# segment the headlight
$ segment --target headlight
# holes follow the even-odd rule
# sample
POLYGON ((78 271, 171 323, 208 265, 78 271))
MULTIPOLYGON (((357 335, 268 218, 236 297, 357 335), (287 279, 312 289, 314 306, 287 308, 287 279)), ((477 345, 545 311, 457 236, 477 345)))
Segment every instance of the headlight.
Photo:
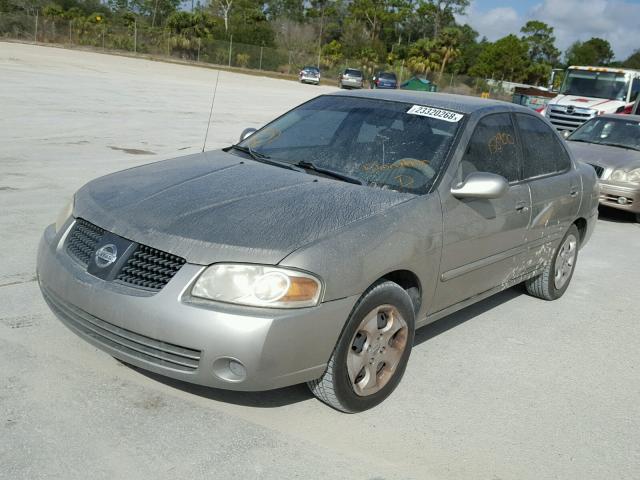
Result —
POLYGON ((74 202, 74 197, 72 197, 58 215, 56 219, 55 226, 56 232, 60 231, 60 230, 64 225, 73 212, 74 202))
POLYGON ((614 170, 610 176, 610 180, 621 182, 625 182, 627 179, 627 175, 625 171, 621 170, 614 170))
POLYGON ((627 182, 631 183, 640 184, 640 168, 637 168, 627 173, 627 182))
POLYGON ((295 308, 315 306, 319 301, 322 288, 320 280, 309 274, 293 270, 267 266, 236 264, 218 264, 208 267, 200 276, 191 291, 192 296, 218 301, 249 306, 280 308, 295 308))

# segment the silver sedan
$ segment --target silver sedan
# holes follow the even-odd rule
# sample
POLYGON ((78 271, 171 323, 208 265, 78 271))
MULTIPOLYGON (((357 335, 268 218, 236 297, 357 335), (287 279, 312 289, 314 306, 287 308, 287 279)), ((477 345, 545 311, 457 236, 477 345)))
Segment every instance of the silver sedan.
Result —
POLYGON ((550 301, 561 297, 570 285, 580 247, 588 241, 596 223, 598 199, 597 179, 591 166, 577 163, 549 122, 522 106, 460 96, 375 90, 321 96, 296 108, 228 148, 150 164, 99 178, 82 187, 55 223, 46 228, 37 255, 38 280, 45 300, 64 324, 87 341, 129 364, 177 379, 222 389, 264 390, 305 382, 320 400, 344 413, 369 409, 389 396, 401 380, 411 352, 416 329, 502 290, 523 282, 530 294, 550 301))
POLYGON ((637 221, 640 222, 640 115, 603 115, 590 120, 583 125, 567 138, 569 147, 573 152, 577 159, 589 164, 594 168, 599 179, 600 187, 600 203, 605 206, 627 211, 635 214, 637 221))

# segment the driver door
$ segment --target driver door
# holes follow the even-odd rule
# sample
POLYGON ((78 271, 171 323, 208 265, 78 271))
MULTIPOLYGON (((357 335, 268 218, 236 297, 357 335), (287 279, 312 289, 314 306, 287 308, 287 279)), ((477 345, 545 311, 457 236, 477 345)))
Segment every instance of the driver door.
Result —
POLYGON ((466 300, 507 282, 517 276, 517 267, 526 255, 525 239, 530 220, 531 198, 528 184, 520 183, 522 168, 521 152, 511 115, 503 113, 486 115, 479 121, 459 163, 451 166, 455 171, 453 185, 463 181, 472 172, 484 172, 500 175, 507 179, 510 185, 509 190, 499 198, 493 199, 471 198, 457 199, 450 192, 452 184, 442 183, 440 192, 443 214, 443 247, 440 274, 432 314, 466 300))

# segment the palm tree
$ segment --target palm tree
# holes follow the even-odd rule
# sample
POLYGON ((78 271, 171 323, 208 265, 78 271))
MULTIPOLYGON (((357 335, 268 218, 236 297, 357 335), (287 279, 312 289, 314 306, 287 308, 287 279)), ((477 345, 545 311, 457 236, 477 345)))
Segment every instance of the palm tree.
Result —
POLYGON ((416 42, 410 47, 409 54, 407 61, 408 68, 415 74, 418 73, 422 73, 426 74, 437 69, 439 66, 439 52, 435 50, 436 45, 434 41, 427 39, 421 39, 416 42))
POLYGON ((442 62, 440 66, 440 70, 438 83, 441 83, 445 68, 448 62, 456 57, 460 54, 460 50, 458 48, 461 38, 461 32, 458 28, 450 27, 442 31, 437 41, 439 51, 442 57, 442 62))

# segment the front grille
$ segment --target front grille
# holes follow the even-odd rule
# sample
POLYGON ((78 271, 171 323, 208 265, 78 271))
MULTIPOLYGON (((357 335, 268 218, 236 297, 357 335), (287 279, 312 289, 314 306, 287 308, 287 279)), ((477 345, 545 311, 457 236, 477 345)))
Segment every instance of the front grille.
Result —
POLYGON ((566 130, 573 131, 587 121, 595 116, 596 112, 595 110, 575 107, 572 109, 564 106, 554 105, 548 105, 548 112, 550 120, 558 130, 566 130))
POLYGON ((82 219, 77 218, 74 226, 68 236, 66 244, 66 249, 70 256, 85 266, 87 266, 91 258, 94 253, 99 242, 105 232, 105 230, 82 219))
POLYGON ((598 178, 602 178, 603 174, 604 174, 605 168, 601 166, 592 164, 589 164, 595 171, 598 178))
MULTIPOLYGON (((134 250, 120 270, 116 275, 116 281, 137 288, 153 291, 159 291, 170 281, 185 263, 185 259, 157 249, 141 244, 135 244, 134 250)), ((99 227, 81 218, 77 218, 66 240, 66 249, 69 255, 85 267, 88 266, 106 230, 99 227)))
POLYGON ((79 308, 67 303, 48 290, 42 288, 43 296, 55 314, 71 328, 83 336, 88 337, 108 348, 159 366, 185 372, 192 372, 197 370, 202 351, 165 342, 145 336, 117 326, 100 319, 79 308))
POLYGON ((118 275, 117 280, 124 283, 138 287, 153 290, 159 290, 166 285, 182 266, 186 262, 183 258, 143 245, 138 245, 136 249, 118 275))

